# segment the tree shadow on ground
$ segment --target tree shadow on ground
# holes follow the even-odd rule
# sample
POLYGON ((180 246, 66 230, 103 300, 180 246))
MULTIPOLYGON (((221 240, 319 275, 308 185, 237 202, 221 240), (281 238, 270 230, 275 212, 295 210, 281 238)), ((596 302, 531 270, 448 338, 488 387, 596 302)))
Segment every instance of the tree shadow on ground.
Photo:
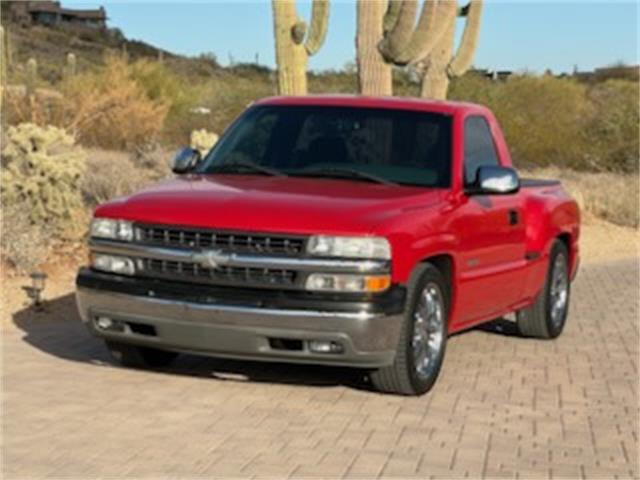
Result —
MULTIPOLYGON (((170 367, 154 370, 161 373, 215 379, 221 381, 242 381, 292 385, 323 387, 344 386, 359 390, 372 390, 366 375, 362 370, 339 367, 231 360, 201 356, 182 354, 170 367)), ((118 366, 117 362, 111 357, 103 342, 90 334, 82 322, 77 311, 73 293, 48 301, 39 309, 30 306, 24 308, 13 315, 13 322, 24 334, 23 339, 26 343, 43 352, 65 360, 105 366, 118 366)))

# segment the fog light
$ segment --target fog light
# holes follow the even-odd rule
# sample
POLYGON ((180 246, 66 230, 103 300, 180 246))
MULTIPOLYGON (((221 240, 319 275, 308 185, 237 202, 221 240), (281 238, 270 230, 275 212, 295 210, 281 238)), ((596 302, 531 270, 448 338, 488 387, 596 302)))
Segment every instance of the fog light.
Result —
POLYGON ((325 354, 330 353, 342 353, 344 350, 343 346, 339 343, 334 341, 312 340, 308 342, 310 351, 314 353, 321 353, 325 354))
POLYGON ((102 316, 97 318, 96 323, 99 328, 102 329, 106 330, 111 328, 113 324, 113 321, 108 317, 107 317, 102 316))
POLYGON ((97 270, 124 275, 135 275, 135 266, 133 260, 127 257, 97 253, 93 253, 91 256, 91 263, 93 268, 97 270))
POLYGON ((95 320, 95 324, 100 330, 120 332, 124 332, 125 326, 124 322, 117 320, 112 319, 106 316, 98 316, 95 320))
POLYGON ((391 277, 388 275, 375 275, 367 276, 363 275, 341 274, 329 274, 315 273, 308 276, 305 286, 307 290, 318 291, 368 292, 373 293, 384 291, 389 288, 391 284, 391 277))

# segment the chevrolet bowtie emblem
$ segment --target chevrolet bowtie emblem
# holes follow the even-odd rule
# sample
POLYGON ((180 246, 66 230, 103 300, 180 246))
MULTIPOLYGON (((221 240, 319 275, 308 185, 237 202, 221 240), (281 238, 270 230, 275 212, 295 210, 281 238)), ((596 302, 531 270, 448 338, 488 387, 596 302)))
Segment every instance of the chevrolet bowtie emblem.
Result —
POLYGON ((203 267, 208 268, 215 269, 228 263, 230 259, 230 255, 226 254, 219 250, 209 250, 201 252, 201 255, 198 255, 198 261, 203 267))

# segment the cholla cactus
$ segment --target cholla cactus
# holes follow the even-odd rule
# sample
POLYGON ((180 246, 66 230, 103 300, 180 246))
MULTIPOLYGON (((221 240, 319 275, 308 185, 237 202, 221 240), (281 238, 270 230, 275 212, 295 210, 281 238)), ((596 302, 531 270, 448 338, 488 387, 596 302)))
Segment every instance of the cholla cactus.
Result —
POLYGON ((329 0, 313 0, 311 24, 309 29, 306 23, 297 17, 295 0, 272 0, 276 51, 276 60, 278 72, 278 93, 284 95, 303 95, 307 93, 307 82, 306 73, 308 57, 315 54, 323 44, 326 35, 329 15, 329 0))
POLYGON ((204 155, 218 142, 219 136, 213 132, 209 132, 205 129, 198 130, 191 131, 191 138, 190 142, 192 148, 198 151, 203 155, 204 155))
POLYGON ((4 205, 27 204, 30 210, 23 213, 34 223, 44 223, 54 226, 60 225, 60 221, 70 218, 75 209, 82 206, 80 180, 86 169, 86 154, 81 148, 75 145, 74 139, 63 130, 52 126, 42 127, 29 123, 23 123, 8 129, 6 142, 2 154, 2 171, 3 179, 0 191, 0 196, 4 205))

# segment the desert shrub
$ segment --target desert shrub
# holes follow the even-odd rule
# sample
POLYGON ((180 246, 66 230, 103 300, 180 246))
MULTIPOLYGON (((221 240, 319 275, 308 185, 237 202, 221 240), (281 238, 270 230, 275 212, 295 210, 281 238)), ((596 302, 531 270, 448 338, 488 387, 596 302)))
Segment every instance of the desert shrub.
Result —
POLYGON ((75 144, 74 138, 63 130, 52 126, 42 127, 32 124, 21 124, 8 129, 2 152, 2 183, 0 187, 0 196, 3 206, 18 204, 27 206, 23 213, 33 224, 47 224, 53 227, 59 227, 72 217, 74 211, 83 205, 79 184, 86 168, 86 153, 75 144))
POLYGON ((3 204, 0 217, 1 223, 1 258, 22 273, 28 273, 33 271, 45 261, 48 252, 49 240, 52 233, 48 225, 44 224, 34 224, 26 213, 32 207, 28 202, 3 204))
POLYGON ((639 133, 640 117, 638 106, 640 102, 640 88, 638 83, 625 80, 609 80, 593 86, 588 93, 589 99, 595 107, 595 112, 586 127, 586 131, 592 151, 590 161, 590 168, 599 170, 632 172, 637 172, 640 155, 640 137, 639 133))
POLYGON ((274 80, 268 75, 257 72, 246 72, 242 75, 232 75, 226 72, 220 72, 210 77, 207 82, 195 87, 198 91, 197 98, 197 106, 206 108, 211 113, 203 114, 198 114, 191 111, 186 111, 167 122, 165 140, 172 145, 189 145, 190 135, 193 130, 202 129, 217 132, 223 132, 230 123, 249 105, 256 100, 267 96, 274 95, 276 89, 274 80))
POLYGON ((195 104, 197 91, 193 86, 188 84, 184 78, 179 76, 167 68, 163 63, 144 59, 134 62, 130 67, 132 79, 136 81, 144 91, 147 97, 152 100, 167 105, 169 109, 168 113, 168 117, 183 112, 191 107, 195 104))
POLYGON ((485 76, 472 71, 460 77, 454 78, 451 82, 449 90, 449 98, 453 100, 472 102, 483 104, 489 106, 494 103, 494 98, 503 85, 499 82, 493 81, 485 76))
POLYGON ((85 204, 92 208, 103 202, 128 194, 139 188, 144 182, 140 171, 132 162, 128 153, 119 151, 110 151, 94 149, 88 152, 87 171, 82 180, 81 187, 85 204))
POLYGON ((171 163, 170 161, 175 154, 175 151, 166 147, 160 143, 146 143, 135 149, 130 155, 130 159, 141 175, 149 181, 154 181, 166 178, 172 174, 170 167, 171 163))
POLYGON ((543 166, 552 165, 579 168, 588 162, 586 133, 584 127, 584 119, 592 116, 592 108, 586 97, 586 86, 569 79, 559 79, 549 76, 536 77, 532 76, 519 76, 500 84, 494 93, 487 96, 487 102, 500 122, 511 150, 514 161, 521 165, 536 165, 543 166))
POLYGON ((308 76, 309 91, 311 94, 336 93, 356 93, 358 89, 358 84, 356 72, 351 73, 340 71, 329 70, 318 73, 310 72, 308 76))
POLYGON ((570 78, 557 78, 550 76, 535 77, 531 75, 515 76, 504 82, 495 82, 477 75, 469 74, 452 82, 450 95, 452 99, 470 101, 486 105, 494 111, 505 133, 515 163, 520 166, 561 166, 579 170, 637 172, 639 152, 639 126, 638 105, 640 101, 640 89, 636 83, 625 80, 611 80, 591 85, 582 83, 570 78))
POLYGON ((6 92, 4 100, 6 118, 10 124, 33 123, 44 126, 53 125, 71 132, 84 146, 127 149, 157 139, 164 125, 164 121, 170 105, 162 98, 150 98, 150 95, 159 95, 166 90, 146 91, 133 74, 133 67, 129 65, 125 59, 117 56, 106 56, 104 68, 92 71, 86 71, 68 79, 60 85, 60 91, 38 89, 37 98, 29 98, 24 95, 24 89, 17 88, 6 92))
POLYGON ((200 152, 200 154, 204 156, 218 141, 219 137, 216 133, 210 132, 205 129, 200 129, 192 131, 190 144, 191 148, 200 152))
POLYGON ((151 141, 157 138, 163 126, 168 109, 167 104, 162 100, 149 98, 145 90, 135 79, 130 68, 125 59, 115 56, 108 56, 105 61, 105 67, 99 71, 80 74, 69 80, 63 87, 65 99, 64 125, 72 131, 76 132, 78 138, 85 145, 113 149, 127 149, 133 146, 151 141))

